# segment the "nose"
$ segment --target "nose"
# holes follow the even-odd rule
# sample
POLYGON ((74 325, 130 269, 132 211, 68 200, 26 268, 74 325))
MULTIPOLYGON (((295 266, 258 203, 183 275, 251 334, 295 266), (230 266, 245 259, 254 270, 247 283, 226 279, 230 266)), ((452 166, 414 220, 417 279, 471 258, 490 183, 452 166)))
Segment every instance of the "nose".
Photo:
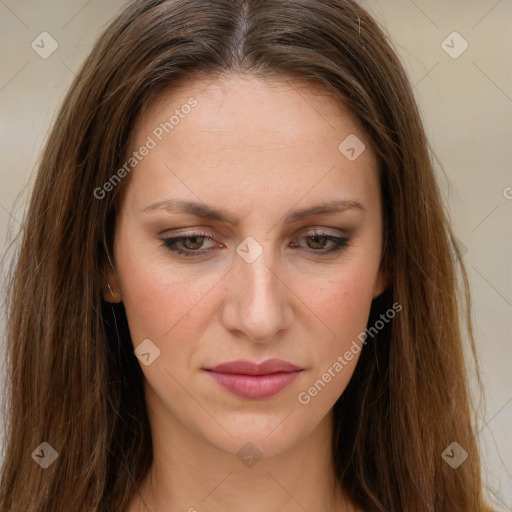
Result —
POLYGON ((293 321, 293 294, 279 274, 279 266, 274 263, 270 257, 266 257, 271 251, 266 248, 257 259, 249 263, 237 256, 229 279, 227 295, 222 312, 222 321, 225 328, 239 336, 243 335, 248 339, 255 342, 269 341, 277 336, 279 332, 289 329, 293 321))

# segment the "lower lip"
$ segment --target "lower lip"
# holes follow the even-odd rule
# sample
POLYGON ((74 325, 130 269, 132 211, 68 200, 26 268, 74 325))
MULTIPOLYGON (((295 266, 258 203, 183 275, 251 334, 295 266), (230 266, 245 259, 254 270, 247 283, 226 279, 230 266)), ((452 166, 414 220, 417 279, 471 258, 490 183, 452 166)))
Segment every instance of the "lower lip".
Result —
POLYGON ((235 395, 245 398, 252 399, 257 399, 266 398, 275 395, 290 385, 296 379, 300 372, 299 371, 289 372, 282 372, 265 375, 250 375, 221 373, 213 371, 207 371, 216 382, 235 395))

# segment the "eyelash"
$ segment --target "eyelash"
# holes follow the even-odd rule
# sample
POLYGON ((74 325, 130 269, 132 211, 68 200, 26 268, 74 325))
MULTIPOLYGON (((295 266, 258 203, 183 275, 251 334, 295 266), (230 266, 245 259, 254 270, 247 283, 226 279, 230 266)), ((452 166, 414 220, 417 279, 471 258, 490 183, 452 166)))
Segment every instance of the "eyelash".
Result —
MULTIPOLYGON (((195 257, 204 255, 210 249, 196 250, 185 250, 175 247, 174 245, 187 239, 199 237, 214 241, 210 233, 197 231, 183 236, 160 239, 164 243, 160 244, 168 249, 168 250, 180 255, 187 257, 195 257)), ((334 253, 346 248, 350 245, 350 239, 347 237, 340 237, 333 235, 330 233, 319 230, 317 231, 310 232, 302 236, 309 238, 323 237, 335 244, 331 249, 327 250, 317 249, 319 250, 310 249, 312 253, 317 253, 321 255, 325 255, 334 253)))

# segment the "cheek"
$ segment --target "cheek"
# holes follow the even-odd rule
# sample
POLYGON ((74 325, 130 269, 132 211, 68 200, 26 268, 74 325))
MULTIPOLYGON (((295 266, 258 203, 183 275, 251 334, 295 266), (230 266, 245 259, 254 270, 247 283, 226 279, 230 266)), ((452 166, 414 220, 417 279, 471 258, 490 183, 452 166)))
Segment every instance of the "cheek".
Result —
POLYGON ((357 364, 363 344, 359 335, 366 330, 372 300, 374 279, 369 272, 365 272, 359 267, 340 271, 340 279, 331 279, 314 290, 302 291, 308 298, 306 303, 321 321, 315 322, 318 327, 312 337, 316 343, 309 345, 310 360, 314 361, 310 375, 305 379, 297 394, 297 402, 314 417, 321 417, 327 413, 348 385, 357 364))
POLYGON ((316 281, 318 286, 314 287, 309 284, 303 284, 300 289, 299 295, 303 298, 304 302, 315 314, 319 320, 318 325, 326 335, 320 337, 324 342, 326 346, 340 349, 351 342, 366 326, 372 301, 375 278, 373 270, 367 270, 371 266, 370 261, 340 268, 335 271, 340 277, 331 276, 323 282, 316 281))
POLYGON ((126 312, 133 342, 135 346, 144 339, 149 338, 159 345, 167 338, 190 333, 191 318, 196 316, 201 308, 203 298, 209 286, 202 280, 191 278, 190 272, 180 272, 167 261, 165 252, 153 243, 146 246, 126 238, 119 243, 116 261, 118 272, 121 278, 122 298, 126 312))
POLYGON ((208 289, 208 284, 200 281, 189 278, 183 281, 178 278, 175 272, 169 272, 159 269, 152 270, 147 267, 141 269, 133 265, 123 281, 123 300, 128 318, 134 344, 140 339, 151 338, 162 341, 166 338, 186 335, 191 336, 191 325, 200 325, 193 320, 201 316, 201 300, 208 289))

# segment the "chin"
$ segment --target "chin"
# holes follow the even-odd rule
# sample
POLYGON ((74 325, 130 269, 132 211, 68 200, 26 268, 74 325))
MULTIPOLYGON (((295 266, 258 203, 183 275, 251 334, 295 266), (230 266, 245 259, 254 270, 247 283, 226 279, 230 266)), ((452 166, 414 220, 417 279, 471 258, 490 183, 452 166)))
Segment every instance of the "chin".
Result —
POLYGON ((287 416, 291 411, 281 412, 277 416, 265 417, 239 413, 230 421, 224 420, 220 423, 225 427, 229 434, 222 428, 216 428, 215 431, 202 432, 202 437, 216 449, 241 458, 245 456, 262 457, 274 457, 286 452, 304 440, 317 424, 308 425, 312 420, 300 419, 296 411, 287 416))

